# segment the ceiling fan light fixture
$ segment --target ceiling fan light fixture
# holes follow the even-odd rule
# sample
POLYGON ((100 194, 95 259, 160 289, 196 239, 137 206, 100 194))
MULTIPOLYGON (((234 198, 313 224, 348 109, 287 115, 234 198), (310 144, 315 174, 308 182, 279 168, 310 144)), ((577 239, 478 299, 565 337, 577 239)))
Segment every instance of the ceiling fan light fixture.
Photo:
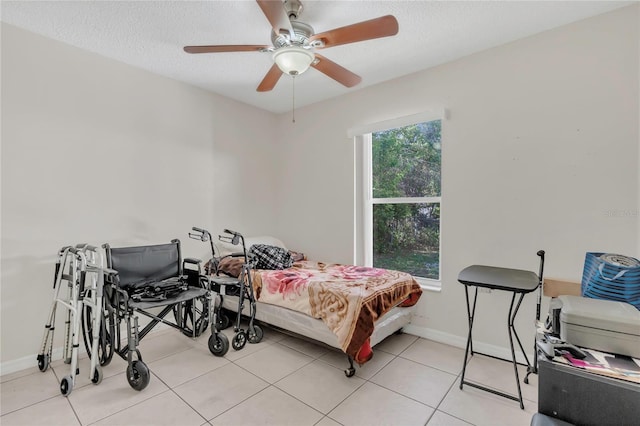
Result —
POLYGON ((274 61, 282 72, 293 76, 301 74, 306 71, 315 59, 315 55, 310 51, 298 46, 288 46, 277 49, 272 56, 274 61))

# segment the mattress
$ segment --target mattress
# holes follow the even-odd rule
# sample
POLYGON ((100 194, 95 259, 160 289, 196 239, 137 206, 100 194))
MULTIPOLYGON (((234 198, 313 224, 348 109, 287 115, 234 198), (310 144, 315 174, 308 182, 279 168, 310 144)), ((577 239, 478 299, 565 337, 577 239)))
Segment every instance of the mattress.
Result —
MULTIPOLYGON (((265 323, 288 331, 323 343, 332 347, 340 349, 337 337, 322 320, 314 318, 293 310, 256 301, 256 319, 265 323)), ((414 307, 395 307, 376 321, 374 331, 370 338, 370 343, 372 347, 411 322, 414 307)), ((234 296, 224 296, 223 307, 237 313, 238 303, 238 298, 234 296)), ((245 300, 244 314, 249 315, 249 302, 245 300)))

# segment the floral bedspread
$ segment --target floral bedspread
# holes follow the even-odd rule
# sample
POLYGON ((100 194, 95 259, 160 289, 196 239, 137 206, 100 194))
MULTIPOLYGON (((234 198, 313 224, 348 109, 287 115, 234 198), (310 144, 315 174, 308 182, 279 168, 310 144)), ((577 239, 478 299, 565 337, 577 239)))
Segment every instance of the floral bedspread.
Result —
POLYGON ((255 293, 260 302, 281 306, 323 320, 336 335, 343 351, 354 358, 360 365, 372 357, 369 340, 374 328, 374 322, 396 305, 411 306, 417 302, 422 292, 418 284, 411 275, 397 271, 375 268, 307 261, 294 262, 293 267, 282 270, 254 270, 253 281, 255 293))

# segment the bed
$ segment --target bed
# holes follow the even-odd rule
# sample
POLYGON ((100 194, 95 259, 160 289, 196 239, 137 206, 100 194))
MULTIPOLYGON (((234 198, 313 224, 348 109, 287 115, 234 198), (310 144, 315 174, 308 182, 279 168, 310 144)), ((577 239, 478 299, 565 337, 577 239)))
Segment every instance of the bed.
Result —
MULTIPOLYGON (((423 292, 412 276, 402 272, 377 268, 327 263, 309 260, 298 253, 290 252, 296 260, 290 268, 275 270, 252 269, 252 282, 257 305, 256 319, 266 324, 325 344, 341 350, 349 356, 350 368, 344 371, 349 377, 355 373, 353 362, 363 365, 373 357, 372 347, 390 335, 400 330, 410 322, 414 307, 423 292)), ((282 242, 272 237, 259 237, 246 239, 247 250, 254 244, 266 244, 287 249, 282 242)), ((233 312, 237 312, 237 298, 226 295, 222 307, 233 312)), ((222 270, 234 275, 234 265, 229 262, 222 270)), ((218 247, 218 253, 225 254, 232 250, 228 247, 218 247)))

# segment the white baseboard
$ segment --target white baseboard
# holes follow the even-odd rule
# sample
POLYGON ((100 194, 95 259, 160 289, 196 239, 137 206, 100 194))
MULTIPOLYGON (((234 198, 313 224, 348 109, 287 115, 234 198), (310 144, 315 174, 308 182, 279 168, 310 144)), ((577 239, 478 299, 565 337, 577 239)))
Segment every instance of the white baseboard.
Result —
MULTIPOLYGON (((0 363, 0 376, 2 376, 33 367, 37 367, 37 354, 31 354, 20 358, 0 363)), ((62 359, 63 353, 62 347, 58 347, 52 349, 52 358, 50 362, 56 361, 62 359)), ((164 324, 160 323, 155 326, 153 330, 149 332, 148 336, 151 336, 161 331, 169 329, 171 328, 164 324)), ((78 356, 82 356, 86 354, 86 350, 82 342, 80 342, 78 356)))
MULTIPOLYGON (((2 376, 26 369, 37 367, 37 354, 32 354, 21 358, 0 363, 0 376, 2 376)), ((52 358, 50 362, 56 361, 62 359, 63 353, 62 347, 52 349, 52 358)), ((86 353, 83 347, 82 349, 81 353, 86 353)))
MULTIPOLYGON (((408 324, 402 329, 405 333, 413 335, 463 349, 464 350, 466 346, 466 337, 459 336, 433 329, 408 324)), ((12 373, 29 368, 37 367, 37 354, 32 354, 21 358, 0 363, 0 376, 12 373)), ((511 353, 509 347, 503 347, 476 341, 474 341, 474 351, 509 360, 511 358, 511 353)), ((51 362, 58 360, 62 358, 62 347, 53 349, 51 362)), ((521 363, 525 363, 524 357, 518 347, 515 352, 517 361, 521 363)), ((160 323, 154 330, 150 332, 150 335, 166 328, 169 328, 160 323)), ((80 345, 80 355, 87 353, 81 344, 80 345)), ((533 348, 530 353, 526 353, 531 362, 533 353, 533 348)))
MULTIPOLYGON (((405 333, 418 336, 423 338, 463 349, 466 349, 466 336, 463 337, 428 328, 416 326, 412 324, 409 324, 402 329, 405 333)), ((481 353, 508 360, 512 359, 511 351, 509 347, 503 347, 477 341, 474 340, 473 345, 474 352, 481 353)), ((515 352, 517 363, 527 364, 523 354, 516 345, 515 352)), ((526 353, 531 363, 533 359, 533 342, 531 342, 531 351, 526 353)), ((523 345, 527 344, 523 341, 523 345)))

